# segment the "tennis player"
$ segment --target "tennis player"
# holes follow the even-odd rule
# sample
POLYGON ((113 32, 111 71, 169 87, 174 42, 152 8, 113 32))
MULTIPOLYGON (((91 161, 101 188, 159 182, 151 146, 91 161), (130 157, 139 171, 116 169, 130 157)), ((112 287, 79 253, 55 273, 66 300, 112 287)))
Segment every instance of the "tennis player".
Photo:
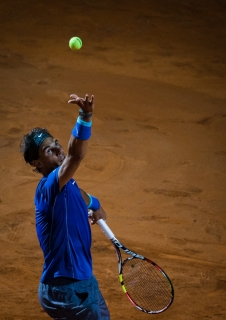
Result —
POLYGON ((95 223, 99 218, 106 219, 106 214, 97 198, 85 192, 78 187, 76 181, 72 178, 79 166, 87 151, 88 141, 91 135, 92 115, 94 108, 94 96, 81 98, 73 94, 68 102, 80 106, 79 115, 69 140, 67 156, 57 140, 44 128, 34 128, 22 138, 21 147, 25 161, 35 168, 35 171, 43 175, 38 185, 35 194, 36 228, 37 234, 44 257, 44 264, 39 286, 38 294, 41 305, 47 314, 52 318, 58 320, 106 320, 110 319, 108 308, 98 286, 98 282, 92 272, 91 241, 91 231, 87 213, 89 208, 94 211, 91 223, 95 223))

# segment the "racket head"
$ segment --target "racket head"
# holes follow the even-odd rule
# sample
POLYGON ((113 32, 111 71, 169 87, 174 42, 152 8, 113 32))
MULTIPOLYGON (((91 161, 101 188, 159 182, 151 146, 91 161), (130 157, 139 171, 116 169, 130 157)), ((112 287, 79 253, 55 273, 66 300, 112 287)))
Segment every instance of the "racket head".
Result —
POLYGON ((162 312, 168 309, 172 303, 174 298, 174 289, 172 284, 169 278, 165 272, 156 264, 152 261, 144 257, 139 257, 134 256, 129 258, 122 262, 121 269, 119 268, 120 271, 119 278, 122 288, 130 302, 141 311, 150 314, 157 314, 162 312))

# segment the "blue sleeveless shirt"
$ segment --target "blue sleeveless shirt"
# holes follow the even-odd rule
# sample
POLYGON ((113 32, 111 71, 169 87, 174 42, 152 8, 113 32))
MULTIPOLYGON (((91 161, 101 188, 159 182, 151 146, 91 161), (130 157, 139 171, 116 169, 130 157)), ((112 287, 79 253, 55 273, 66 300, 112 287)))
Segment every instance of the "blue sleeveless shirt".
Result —
POLYGON ((67 277, 79 280, 89 279, 92 275, 91 239, 91 232, 90 225, 88 220, 87 207, 83 199, 80 191, 74 179, 71 179, 60 191, 58 179, 58 174, 60 167, 51 172, 48 176, 41 179, 37 187, 35 197, 36 223, 36 231, 44 256, 44 264, 41 282, 45 283, 57 277, 67 277))

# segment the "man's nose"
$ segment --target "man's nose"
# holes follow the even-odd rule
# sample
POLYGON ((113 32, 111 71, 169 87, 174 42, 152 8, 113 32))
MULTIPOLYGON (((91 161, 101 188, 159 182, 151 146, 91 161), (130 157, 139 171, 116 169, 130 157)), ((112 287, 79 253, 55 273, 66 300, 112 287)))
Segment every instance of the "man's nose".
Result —
POLYGON ((60 146, 55 146, 55 151, 58 156, 62 151, 62 147, 60 146))

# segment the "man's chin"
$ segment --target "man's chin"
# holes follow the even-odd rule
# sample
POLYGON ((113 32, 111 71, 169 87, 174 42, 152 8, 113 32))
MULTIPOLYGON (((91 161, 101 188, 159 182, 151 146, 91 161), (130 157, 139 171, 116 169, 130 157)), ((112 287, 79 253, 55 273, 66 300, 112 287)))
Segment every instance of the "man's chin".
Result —
POLYGON ((65 156, 61 161, 60 159, 60 164, 58 165, 62 165, 65 159, 65 156))

